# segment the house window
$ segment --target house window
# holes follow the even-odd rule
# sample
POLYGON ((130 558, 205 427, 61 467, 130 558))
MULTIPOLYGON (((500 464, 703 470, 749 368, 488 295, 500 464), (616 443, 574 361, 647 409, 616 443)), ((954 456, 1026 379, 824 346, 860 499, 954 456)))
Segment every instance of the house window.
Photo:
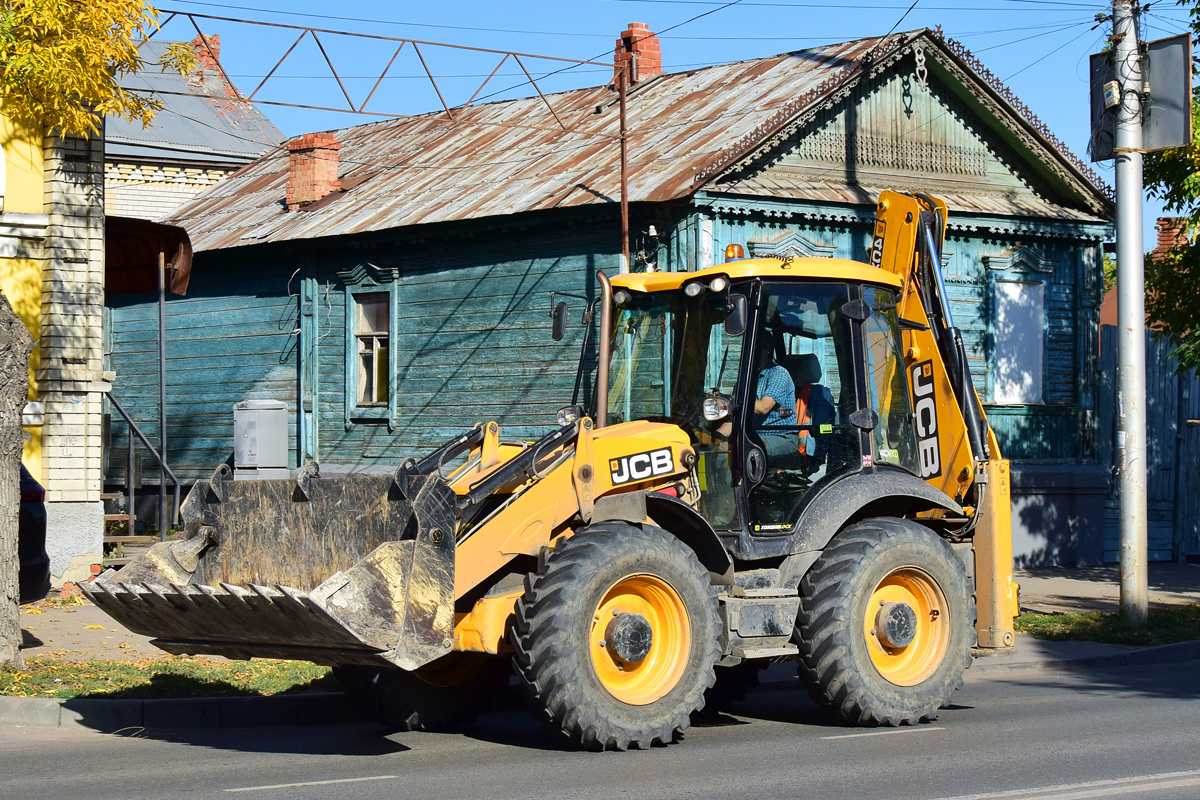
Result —
POLYGON ((387 406, 390 386, 389 369, 390 302, 388 293, 363 293, 354 295, 355 319, 355 338, 357 346, 357 407, 387 406))
POLYGON ((1043 362, 1045 305, 1043 284, 1039 282, 996 280, 994 284, 993 402, 1000 404, 1043 404, 1043 362))

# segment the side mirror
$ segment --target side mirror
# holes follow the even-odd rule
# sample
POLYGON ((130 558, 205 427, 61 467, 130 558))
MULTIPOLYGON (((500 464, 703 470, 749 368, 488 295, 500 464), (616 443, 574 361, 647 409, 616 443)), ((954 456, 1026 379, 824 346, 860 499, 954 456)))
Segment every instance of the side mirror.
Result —
POLYGON ((553 340, 558 341, 562 339, 565 333, 567 322, 568 307, 566 302, 559 302, 555 306, 551 314, 553 318, 552 331, 552 336, 553 340))
POLYGON ((732 408, 732 400, 729 396, 713 391, 706 396, 703 401, 703 414, 706 420, 714 422, 722 420, 729 416, 732 408))
POLYGON ((727 315, 724 321, 724 332, 730 336, 740 336, 746 331, 748 320, 748 302, 746 296, 738 294, 728 296, 727 315))

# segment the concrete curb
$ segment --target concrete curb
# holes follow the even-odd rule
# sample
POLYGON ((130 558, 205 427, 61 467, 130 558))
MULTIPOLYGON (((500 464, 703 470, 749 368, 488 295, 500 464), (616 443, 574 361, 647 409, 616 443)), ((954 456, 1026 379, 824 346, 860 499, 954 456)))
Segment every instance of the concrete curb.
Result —
MULTIPOLYGON (((61 699, 0 696, 0 727, 73 727, 102 732, 144 728, 159 730, 171 729, 328 724, 365 721, 369 718, 339 692, 287 695, 213 698, 142 699, 61 699)), ((967 674, 1041 671, 1159 665, 1200 660, 1200 641, 1191 641, 1096 656, 1034 661, 975 663, 967 674)), ((794 684, 795 678, 765 680, 759 685, 764 688, 794 684)))
POLYGON ((1002 663, 975 663, 969 672, 993 673, 1011 671, 1040 671, 1058 669, 1078 669, 1108 667, 1143 666, 1177 663, 1200 660, 1200 640, 1149 647, 1097 656, 1002 663))
POLYGON ((141 699, 73 699, 0 697, 0 727, 74 727, 103 732, 111 732, 134 728, 166 729, 324 724, 363 721, 367 718, 339 692, 289 695, 207 698, 141 699))

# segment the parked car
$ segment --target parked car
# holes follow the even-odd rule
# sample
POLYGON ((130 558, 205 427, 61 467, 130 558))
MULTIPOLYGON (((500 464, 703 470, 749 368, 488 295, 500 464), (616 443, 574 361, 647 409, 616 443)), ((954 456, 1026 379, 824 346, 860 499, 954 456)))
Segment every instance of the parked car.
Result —
POLYGON ((50 590, 49 558, 45 548, 46 530, 45 491, 38 481, 34 479, 22 464, 20 471, 21 481, 20 485, 21 497, 19 521, 19 592, 21 605, 43 599, 50 590))

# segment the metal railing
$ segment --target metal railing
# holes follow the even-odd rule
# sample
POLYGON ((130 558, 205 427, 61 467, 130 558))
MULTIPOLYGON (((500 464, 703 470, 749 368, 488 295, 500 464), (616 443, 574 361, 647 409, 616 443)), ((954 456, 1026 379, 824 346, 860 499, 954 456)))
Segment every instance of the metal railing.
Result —
MULTIPOLYGON (((149 451, 163 473, 173 483, 173 509, 171 517, 171 525, 177 524, 179 516, 181 483, 178 478, 138 426, 110 392, 104 392, 106 398, 120 414, 130 429, 149 451)), ((127 442, 126 478, 127 510, 129 520, 129 533, 133 534, 134 516, 134 436, 129 434, 127 442)), ((160 540, 165 539, 167 527, 165 509, 165 481, 160 479, 160 497, 158 523, 160 540)))

